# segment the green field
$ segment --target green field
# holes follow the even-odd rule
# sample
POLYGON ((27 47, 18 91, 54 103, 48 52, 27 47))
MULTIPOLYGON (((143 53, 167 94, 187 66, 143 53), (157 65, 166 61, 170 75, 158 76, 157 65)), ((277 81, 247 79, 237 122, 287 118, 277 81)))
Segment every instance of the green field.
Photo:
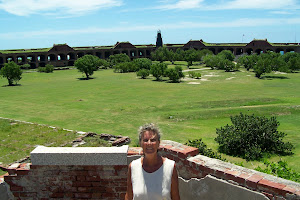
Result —
MULTIPOLYGON (((300 73, 280 74, 273 73, 266 76, 262 79, 255 78, 253 72, 248 72, 243 69, 239 72, 234 73, 212 70, 198 66, 202 75, 201 80, 192 80, 187 78, 180 84, 170 83, 166 81, 158 82, 151 77, 145 80, 137 78, 135 73, 122 74, 113 72, 113 70, 101 70, 94 73, 92 80, 82 80, 82 75, 76 70, 68 70, 56 71, 50 74, 40 73, 24 73, 20 82, 21 86, 7 87, 7 79, 0 79, 0 116, 15 119, 75 130, 95 132, 129 136, 132 140, 131 146, 137 145, 137 130, 140 125, 151 122, 157 123, 163 131, 162 139, 166 139, 184 143, 189 139, 195 139, 202 138, 209 148, 217 150, 217 143, 213 140, 216 136, 216 129, 231 122, 229 116, 241 113, 264 115, 269 117, 275 115, 280 123, 279 130, 288 134, 285 140, 295 144, 295 155, 283 157, 293 169, 300 172, 300 73)), ((230 161, 236 163, 243 163, 246 167, 255 168, 259 162, 247 162, 243 159, 225 156, 230 161)), ((280 157, 274 156, 269 160, 278 161, 280 157)), ((3 144, 4 134, 1 138, 3 144)))

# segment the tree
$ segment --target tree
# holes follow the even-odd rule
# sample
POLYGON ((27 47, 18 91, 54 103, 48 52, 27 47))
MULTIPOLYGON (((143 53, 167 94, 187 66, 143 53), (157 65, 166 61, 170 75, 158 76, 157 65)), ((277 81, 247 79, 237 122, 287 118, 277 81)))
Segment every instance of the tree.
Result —
POLYGON ((264 153, 278 153, 283 155, 292 154, 293 145, 288 142, 283 142, 283 138, 287 134, 282 132, 277 131, 279 124, 275 116, 268 119, 269 118, 252 115, 245 115, 241 113, 238 115, 229 117, 231 118, 232 125, 227 125, 223 127, 215 129, 218 136, 214 140, 219 143, 219 151, 233 156, 239 156, 248 160, 256 160, 262 158, 264 153))
POLYGON ((262 77, 260 76, 266 73, 270 73, 271 71, 271 60, 272 59, 268 58, 259 57, 258 61, 257 62, 254 66, 253 70, 255 74, 256 77, 258 78, 262 77))
POLYGON ((223 56, 224 59, 229 59, 227 60, 233 61, 235 57, 233 53, 231 52, 233 51, 228 50, 224 50, 222 51, 217 55, 219 56, 223 56))
POLYGON ((137 68, 137 70, 143 69, 147 69, 150 70, 152 63, 152 61, 150 59, 146 58, 136 58, 138 59, 134 59, 133 62, 136 66, 137 68))
POLYGON ((170 60, 170 54, 169 50, 165 47, 159 47, 157 50, 151 53, 151 56, 153 60, 159 61, 161 62, 170 60))
POLYGON ((90 76, 93 75, 94 71, 98 71, 97 70, 101 63, 100 58, 96 57, 98 56, 88 55, 84 55, 84 56, 80 58, 75 61, 74 65, 78 70, 86 75, 86 79, 89 79, 90 76))
POLYGON ((253 54, 251 55, 244 55, 239 57, 238 59, 238 63, 242 65, 244 65, 244 66, 246 69, 248 71, 254 67, 259 57, 260 56, 255 55, 257 54, 253 54))
POLYGON ((167 69, 167 64, 163 63, 155 63, 157 64, 153 64, 151 67, 150 72, 156 79, 157 80, 161 80, 161 77, 164 76, 167 69))
POLYGON ((171 68, 166 71, 166 73, 169 78, 171 82, 176 83, 180 82, 180 79, 183 78, 184 78, 184 73, 183 75, 182 68, 179 66, 175 66, 175 68, 171 68))
POLYGON ((0 76, 7 79, 10 87, 11 86, 15 84, 12 83, 16 82, 16 85, 18 81, 21 80, 22 70, 20 68, 15 62, 11 61, 11 62, 6 63, 5 62, 4 67, 1 68, 0 72, 0 76))
POLYGON ((126 62, 130 62, 131 60, 129 56, 125 54, 116 54, 114 55, 110 55, 108 61, 109 59, 110 67, 112 67, 120 63, 126 62))
POLYGON ((184 58, 185 62, 186 60, 188 64, 188 68, 193 65, 193 61, 197 61, 201 60, 200 54, 194 49, 190 49, 186 51, 185 50, 184 58))
POLYGON ((105 60, 103 59, 100 59, 99 62, 99 68, 106 69, 111 65, 105 60))
POLYGON ((133 62, 121 62, 123 63, 118 63, 118 64, 114 66, 114 72, 125 73, 132 72, 136 72, 138 68, 137 67, 135 63, 133 62))
POLYGON ((148 69, 141 69, 137 72, 137 76, 139 76, 143 79, 144 79, 149 76, 150 73, 148 69))

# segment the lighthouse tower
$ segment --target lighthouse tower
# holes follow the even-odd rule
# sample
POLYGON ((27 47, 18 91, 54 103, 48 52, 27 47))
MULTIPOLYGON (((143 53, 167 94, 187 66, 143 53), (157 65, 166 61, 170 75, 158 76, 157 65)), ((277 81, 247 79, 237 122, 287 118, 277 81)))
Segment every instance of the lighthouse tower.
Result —
POLYGON ((161 37, 161 32, 159 29, 157 32, 156 47, 157 48, 158 48, 163 46, 162 35, 161 37))

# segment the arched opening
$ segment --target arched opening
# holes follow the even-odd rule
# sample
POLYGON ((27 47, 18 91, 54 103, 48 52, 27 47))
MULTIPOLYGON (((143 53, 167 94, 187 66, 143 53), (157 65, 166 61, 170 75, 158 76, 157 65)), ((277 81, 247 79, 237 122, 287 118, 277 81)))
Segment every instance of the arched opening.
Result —
POLYGON ((273 49, 266 49, 266 52, 273 52, 273 49))
POLYGON ((88 52, 85 54, 90 55, 94 55, 93 52, 88 52))
POLYGON ((24 63, 25 61, 25 57, 23 56, 18 56, 17 59, 17 63, 24 63))
POLYGON ((151 51, 150 50, 146 50, 146 56, 150 56, 151 55, 151 51))
POLYGON ((66 55, 64 54, 58 54, 58 60, 66 60, 66 55))
POLYGON ((67 60, 74 60, 75 58, 75 54, 73 53, 68 53, 67 56, 67 60))
POLYGON ((120 54, 120 51, 113 51, 114 56, 116 54, 120 54))
POLYGON ((227 48, 227 50, 230 50, 234 55, 234 49, 232 48, 227 48))
POLYGON ((0 64, 3 64, 4 61, 2 57, 0 57, 0 64))
POLYGON ((96 56, 99 58, 102 58, 102 56, 101 52, 96 52, 96 56))
POLYGON ((52 54, 48 55, 48 59, 47 57, 48 61, 56 61, 56 57, 57 59, 56 55, 52 54))
POLYGON ((136 55, 136 51, 132 50, 131 52, 130 50, 130 55, 131 57, 135 57, 136 55))
POLYGON ((44 55, 38 55, 37 58, 38 61, 42 62, 46 61, 46 56, 44 55))
POLYGON ((284 50, 282 48, 278 48, 274 51, 277 53, 280 53, 282 56, 284 54, 284 50))
POLYGON ((243 49, 241 48, 237 48, 236 51, 236 55, 242 55, 243 53, 243 49))
POLYGON ((78 58, 80 58, 84 56, 84 53, 83 52, 79 52, 77 55, 78 58))
POLYGON ((35 62, 36 60, 35 61, 35 56, 30 56, 32 55, 28 56, 27 57, 27 61, 30 62, 35 62))
POLYGON ((219 54, 221 52, 225 49, 223 48, 219 48, 218 51, 219 54))
POLYGON ((124 54, 128 55, 128 51, 127 50, 123 50, 122 53, 123 54, 124 54))
POLYGON ((258 56, 259 55, 263 53, 263 50, 261 49, 256 49, 255 52, 258 56))
POLYGON ((214 54, 216 54, 215 48, 209 48, 210 51, 214 54))
POLYGON ((249 56, 250 55, 253 53, 253 49, 252 48, 248 48, 247 50, 246 48, 246 52, 249 56))
POLYGON ((105 58, 109 58, 110 54, 110 52, 106 51, 105 54, 105 58))
POLYGON ((141 50, 139 50, 138 53, 139 56, 144 56, 144 52, 141 50))
POLYGON ((6 58, 7 63, 15 60, 14 59, 14 58, 10 56, 6 58))
POLYGON ((287 52, 295 52, 294 49, 290 48, 285 51, 287 52))

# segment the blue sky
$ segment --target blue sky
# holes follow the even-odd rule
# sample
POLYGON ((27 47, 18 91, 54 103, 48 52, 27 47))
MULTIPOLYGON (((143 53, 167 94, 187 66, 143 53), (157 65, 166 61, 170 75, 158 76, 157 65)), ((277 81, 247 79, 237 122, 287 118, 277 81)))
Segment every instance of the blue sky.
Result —
POLYGON ((271 42, 300 42, 300 0, 150 0, 49 0, 0 0, 0 49, 13 49, 50 47, 54 44, 66 43, 71 46, 92 46, 113 45, 117 42, 128 41, 134 44, 155 44, 157 30, 161 29, 164 43, 186 43, 190 40, 203 40, 210 43, 217 42, 232 42, 236 43, 243 42, 249 42, 255 39, 267 39, 271 42))

